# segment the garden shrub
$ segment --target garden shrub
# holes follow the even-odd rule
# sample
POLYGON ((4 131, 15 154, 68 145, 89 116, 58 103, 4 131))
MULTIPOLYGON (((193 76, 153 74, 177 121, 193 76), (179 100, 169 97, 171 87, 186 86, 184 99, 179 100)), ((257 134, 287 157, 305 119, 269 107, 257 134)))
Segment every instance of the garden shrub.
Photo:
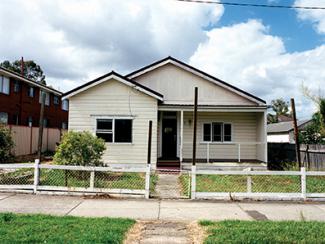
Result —
POLYGON ((14 146, 14 143, 11 134, 10 130, 6 127, 2 126, 0 126, 0 163, 5 163, 11 160, 12 160, 13 156, 11 152, 14 146))
POLYGON ((60 145, 57 148, 56 152, 54 156, 54 162, 58 164, 69 165, 92 166, 102 166, 101 158, 106 148, 104 140, 95 136, 89 132, 79 132, 69 131, 63 135, 60 145))

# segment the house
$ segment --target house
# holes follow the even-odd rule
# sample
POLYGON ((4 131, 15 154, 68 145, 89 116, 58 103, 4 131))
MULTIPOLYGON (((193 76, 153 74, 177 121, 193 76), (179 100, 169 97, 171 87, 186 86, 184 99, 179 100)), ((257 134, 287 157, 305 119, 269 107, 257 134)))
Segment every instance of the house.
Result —
MULTIPOLYGON (((293 122, 291 121, 287 121, 283 122, 268 124, 267 127, 267 142, 274 143, 295 143, 294 134, 293 122)), ((299 121, 298 119, 297 123, 298 129, 302 130, 313 121, 311 120, 303 120, 299 121)))
POLYGON ((62 96, 62 92, 34 81, 4 68, 0 67, 0 123, 12 125, 35 126, 39 126, 40 110, 41 106, 40 101, 40 91, 42 90, 46 93, 46 97, 44 111, 44 126, 50 128, 60 128, 67 129, 68 123, 68 100, 61 100, 62 96))
POLYGON ((102 158, 108 163, 130 163, 139 164, 146 163, 147 159, 148 121, 153 121, 153 128, 151 160, 154 166, 165 166, 171 163, 176 164, 190 162, 192 155, 193 113, 194 88, 198 87, 197 157, 199 162, 267 162, 266 123, 266 103, 261 99, 178 60, 172 57, 168 57, 124 76, 114 72, 109 73, 76 88, 64 94, 63 99, 69 99, 70 104, 69 119, 69 129, 79 131, 90 131, 107 141, 107 150, 102 158))

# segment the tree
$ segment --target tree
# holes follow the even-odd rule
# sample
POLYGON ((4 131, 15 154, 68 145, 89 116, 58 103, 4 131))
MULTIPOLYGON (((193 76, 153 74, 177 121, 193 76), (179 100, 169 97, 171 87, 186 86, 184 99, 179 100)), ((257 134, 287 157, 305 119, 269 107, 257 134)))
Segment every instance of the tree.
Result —
POLYGON ((0 125, 0 163, 5 163, 11 160, 12 156, 11 152, 13 148, 14 144, 11 134, 9 129, 4 126, 0 125))
POLYGON ((272 100, 271 103, 272 113, 268 113, 267 120, 268 118, 268 123, 277 123, 278 121, 279 116, 283 115, 284 116, 291 117, 290 113, 289 112, 289 102, 286 102, 284 99, 280 98, 278 99, 272 100))
POLYGON ((62 140, 55 153, 54 158, 54 162, 58 164, 69 165, 92 166, 101 166, 102 164, 101 158, 105 149, 105 144, 104 140, 93 135, 89 132, 79 132, 69 131, 63 135, 62 140))
MULTIPOLYGON (((23 73, 24 77, 31 79, 37 82, 46 85, 45 76, 42 69, 41 69, 40 65, 36 64, 33 60, 28 60, 30 61, 24 61, 23 65, 24 67, 23 73)), ((17 60, 13 62, 8 61, 8 60, 3 61, 5 62, 0 63, 0 66, 7 69, 17 73, 20 74, 21 74, 21 60, 17 60)))

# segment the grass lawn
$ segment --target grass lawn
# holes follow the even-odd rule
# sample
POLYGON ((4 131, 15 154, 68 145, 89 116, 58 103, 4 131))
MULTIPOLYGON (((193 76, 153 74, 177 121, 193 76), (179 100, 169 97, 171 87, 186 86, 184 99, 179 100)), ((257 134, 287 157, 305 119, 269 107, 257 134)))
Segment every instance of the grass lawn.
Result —
MULTIPOLYGON (((197 175, 197 192, 247 192, 247 176, 233 175, 197 175)), ((252 180, 252 192, 292 192, 292 193, 301 191, 300 184, 300 176, 251 176, 252 180)), ((320 193, 325 192, 325 176, 307 176, 307 193, 320 193)))
POLYGON ((0 243, 83 243, 122 243, 126 233, 135 222, 134 220, 128 219, 95 218, 69 217, 59 217, 44 215, 25 215, 6 213, 0 213, 0 243))
POLYGON ((325 243, 325 223, 321 222, 305 222, 283 221, 279 222, 263 221, 223 221, 219 222, 201 221, 200 224, 207 230, 208 236, 205 242, 206 244, 219 243, 325 243))

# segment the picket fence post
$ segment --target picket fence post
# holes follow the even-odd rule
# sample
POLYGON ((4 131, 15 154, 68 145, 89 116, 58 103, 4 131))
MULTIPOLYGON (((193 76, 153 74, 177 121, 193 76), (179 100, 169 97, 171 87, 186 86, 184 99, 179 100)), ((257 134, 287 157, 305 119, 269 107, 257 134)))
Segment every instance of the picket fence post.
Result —
POLYGON ((302 197, 305 201, 306 197, 306 169, 305 167, 301 167, 301 191, 302 197))
POLYGON ((39 165, 40 161, 39 159, 35 159, 34 170, 34 182, 33 193, 36 193, 37 191, 37 187, 39 183, 39 165))
POLYGON ((196 165, 192 165, 191 172, 191 199, 195 199, 196 197, 196 165))
POLYGON ((150 193, 150 180, 151 168, 151 164, 147 164, 146 172, 145 181, 145 198, 148 199, 149 199, 150 193))
POLYGON ((95 170, 94 170, 90 172, 90 189, 93 190, 94 190, 95 175, 95 170))

